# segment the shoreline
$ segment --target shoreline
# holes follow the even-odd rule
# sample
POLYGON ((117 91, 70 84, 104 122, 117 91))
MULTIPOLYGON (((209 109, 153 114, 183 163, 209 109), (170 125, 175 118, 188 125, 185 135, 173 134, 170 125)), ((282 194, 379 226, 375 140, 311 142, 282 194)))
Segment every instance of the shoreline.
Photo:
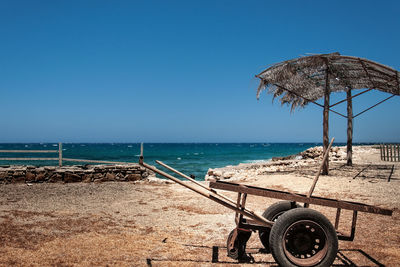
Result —
MULTIPOLYGON (((295 168, 297 167, 318 165, 322 160, 322 146, 316 146, 307 149, 299 153, 281 157, 274 157, 264 162, 245 163, 241 163, 237 165, 230 165, 220 168, 215 168, 209 169, 205 177, 205 180, 215 179, 217 180, 222 179, 239 180, 244 179, 239 176, 244 175, 245 179, 249 174, 257 175, 261 172, 252 172, 249 170, 261 169, 265 172, 280 172, 288 168, 295 168)), ((370 160, 377 160, 377 154, 376 156, 377 149, 376 145, 364 145, 353 147, 353 160, 356 162, 360 160, 364 161, 364 160, 360 154, 365 153, 374 158, 370 160)), ((329 162, 345 162, 347 157, 346 146, 333 146, 330 151, 329 156, 329 162)))

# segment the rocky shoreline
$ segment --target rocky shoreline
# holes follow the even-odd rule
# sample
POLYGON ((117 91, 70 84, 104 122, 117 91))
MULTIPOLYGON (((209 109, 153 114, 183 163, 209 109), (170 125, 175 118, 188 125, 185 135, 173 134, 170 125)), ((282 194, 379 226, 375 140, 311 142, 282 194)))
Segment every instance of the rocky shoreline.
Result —
MULTIPOLYGON (((302 166, 314 165, 320 163, 322 159, 323 149, 321 146, 316 146, 294 155, 290 155, 285 157, 275 157, 268 161, 260 163, 244 163, 234 166, 228 166, 220 168, 209 169, 205 178, 206 181, 227 179, 232 180, 241 180, 263 174, 275 172, 286 172, 302 166)), ((330 161, 344 161, 346 158, 346 146, 337 146, 330 149, 330 161)))
POLYGON ((62 182, 66 183, 79 182, 83 182, 87 183, 94 182, 117 181, 135 181, 142 180, 153 174, 152 172, 137 164, 129 164, 125 165, 85 165, 65 166, 61 167, 51 166, 38 167, 32 166, 6 166, 0 167, 0 184, 17 183, 49 183, 62 182))

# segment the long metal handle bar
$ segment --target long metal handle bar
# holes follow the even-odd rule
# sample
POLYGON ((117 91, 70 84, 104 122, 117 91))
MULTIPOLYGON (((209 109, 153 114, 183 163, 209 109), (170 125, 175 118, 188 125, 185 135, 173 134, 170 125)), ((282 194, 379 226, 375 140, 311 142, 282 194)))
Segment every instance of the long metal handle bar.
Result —
POLYGON ((240 209, 225 200, 221 199, 221 196, 215 193, 211 192, 205 192, 199 189, 187 184, 173 176, 158 169, 150 165, 149 165, 142 161, 140 161, 140 165, 144 166, 146 168, 167 178, 177 183, 210 199, 222 205, 254 220, 260 224, 271 228, 274 223, 262 217, 247 209, 240 209))
POLYGON ((182 173, 175 169, 160 161, 156 160, 156 163, 173 172, 192 182, 208 191, 209 191, 216 194, 225 200, 235 205, 237 204, 235 201, 223 195, 218 193, 214 190, 213 190, 197 181, 194 179, 182 173))

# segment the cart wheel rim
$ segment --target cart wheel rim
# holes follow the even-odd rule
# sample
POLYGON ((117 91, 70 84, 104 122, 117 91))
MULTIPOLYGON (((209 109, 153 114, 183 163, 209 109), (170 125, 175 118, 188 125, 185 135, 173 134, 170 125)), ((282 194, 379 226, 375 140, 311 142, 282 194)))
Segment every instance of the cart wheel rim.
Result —
POLYGON ((287 228, 283 236, 283 249, 286 256, 293 264, 300 266, 314 266, 323 260, 327 254, 328 248, 328 237, 325 231, 321 225, 311 220, 301 220, 294 223, 287 228))

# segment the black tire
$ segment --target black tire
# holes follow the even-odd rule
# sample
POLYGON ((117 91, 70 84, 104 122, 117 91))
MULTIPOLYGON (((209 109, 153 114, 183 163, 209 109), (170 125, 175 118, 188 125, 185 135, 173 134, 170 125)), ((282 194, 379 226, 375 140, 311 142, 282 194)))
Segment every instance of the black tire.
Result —
MULTIPOLYGON (((301 207, 300 205, 296 203, 293 207, 292 202, 288 201, 280 201, 275 203, 270 206, 263 212, 262 216, 266 219, 274 222, 280 216, 285 212, 291 209, 301 207)), ((259 238, 261 242, 266 250, 266 252, 270 252, 269 241, 269 239, 271 228, 270 228, 266 230, 260 230, 259 233, 259 238)))
POLYGON ((272 227, 269 241, 272 254, 277 263, 281 266, 289 267, 300 266, 311 266, 322 267, 331 266, 336 257, 338 249, 338 240, 336 232, 330 221, 323 215, 317 211, 306 208, 298 208, 287 211, 278 218, 272 227))
POLYGON ((235 230, 232 230, 228 236, 227 243, 227 253, 228 257, 233 258, 231 259, 239 260, 243 258, 245 254, 246 244, 251 235, 251 232, 239 232, 234 244, 234 247, 231 249, 229 249, 229 245, 231 241, 233 234, 235 230))

